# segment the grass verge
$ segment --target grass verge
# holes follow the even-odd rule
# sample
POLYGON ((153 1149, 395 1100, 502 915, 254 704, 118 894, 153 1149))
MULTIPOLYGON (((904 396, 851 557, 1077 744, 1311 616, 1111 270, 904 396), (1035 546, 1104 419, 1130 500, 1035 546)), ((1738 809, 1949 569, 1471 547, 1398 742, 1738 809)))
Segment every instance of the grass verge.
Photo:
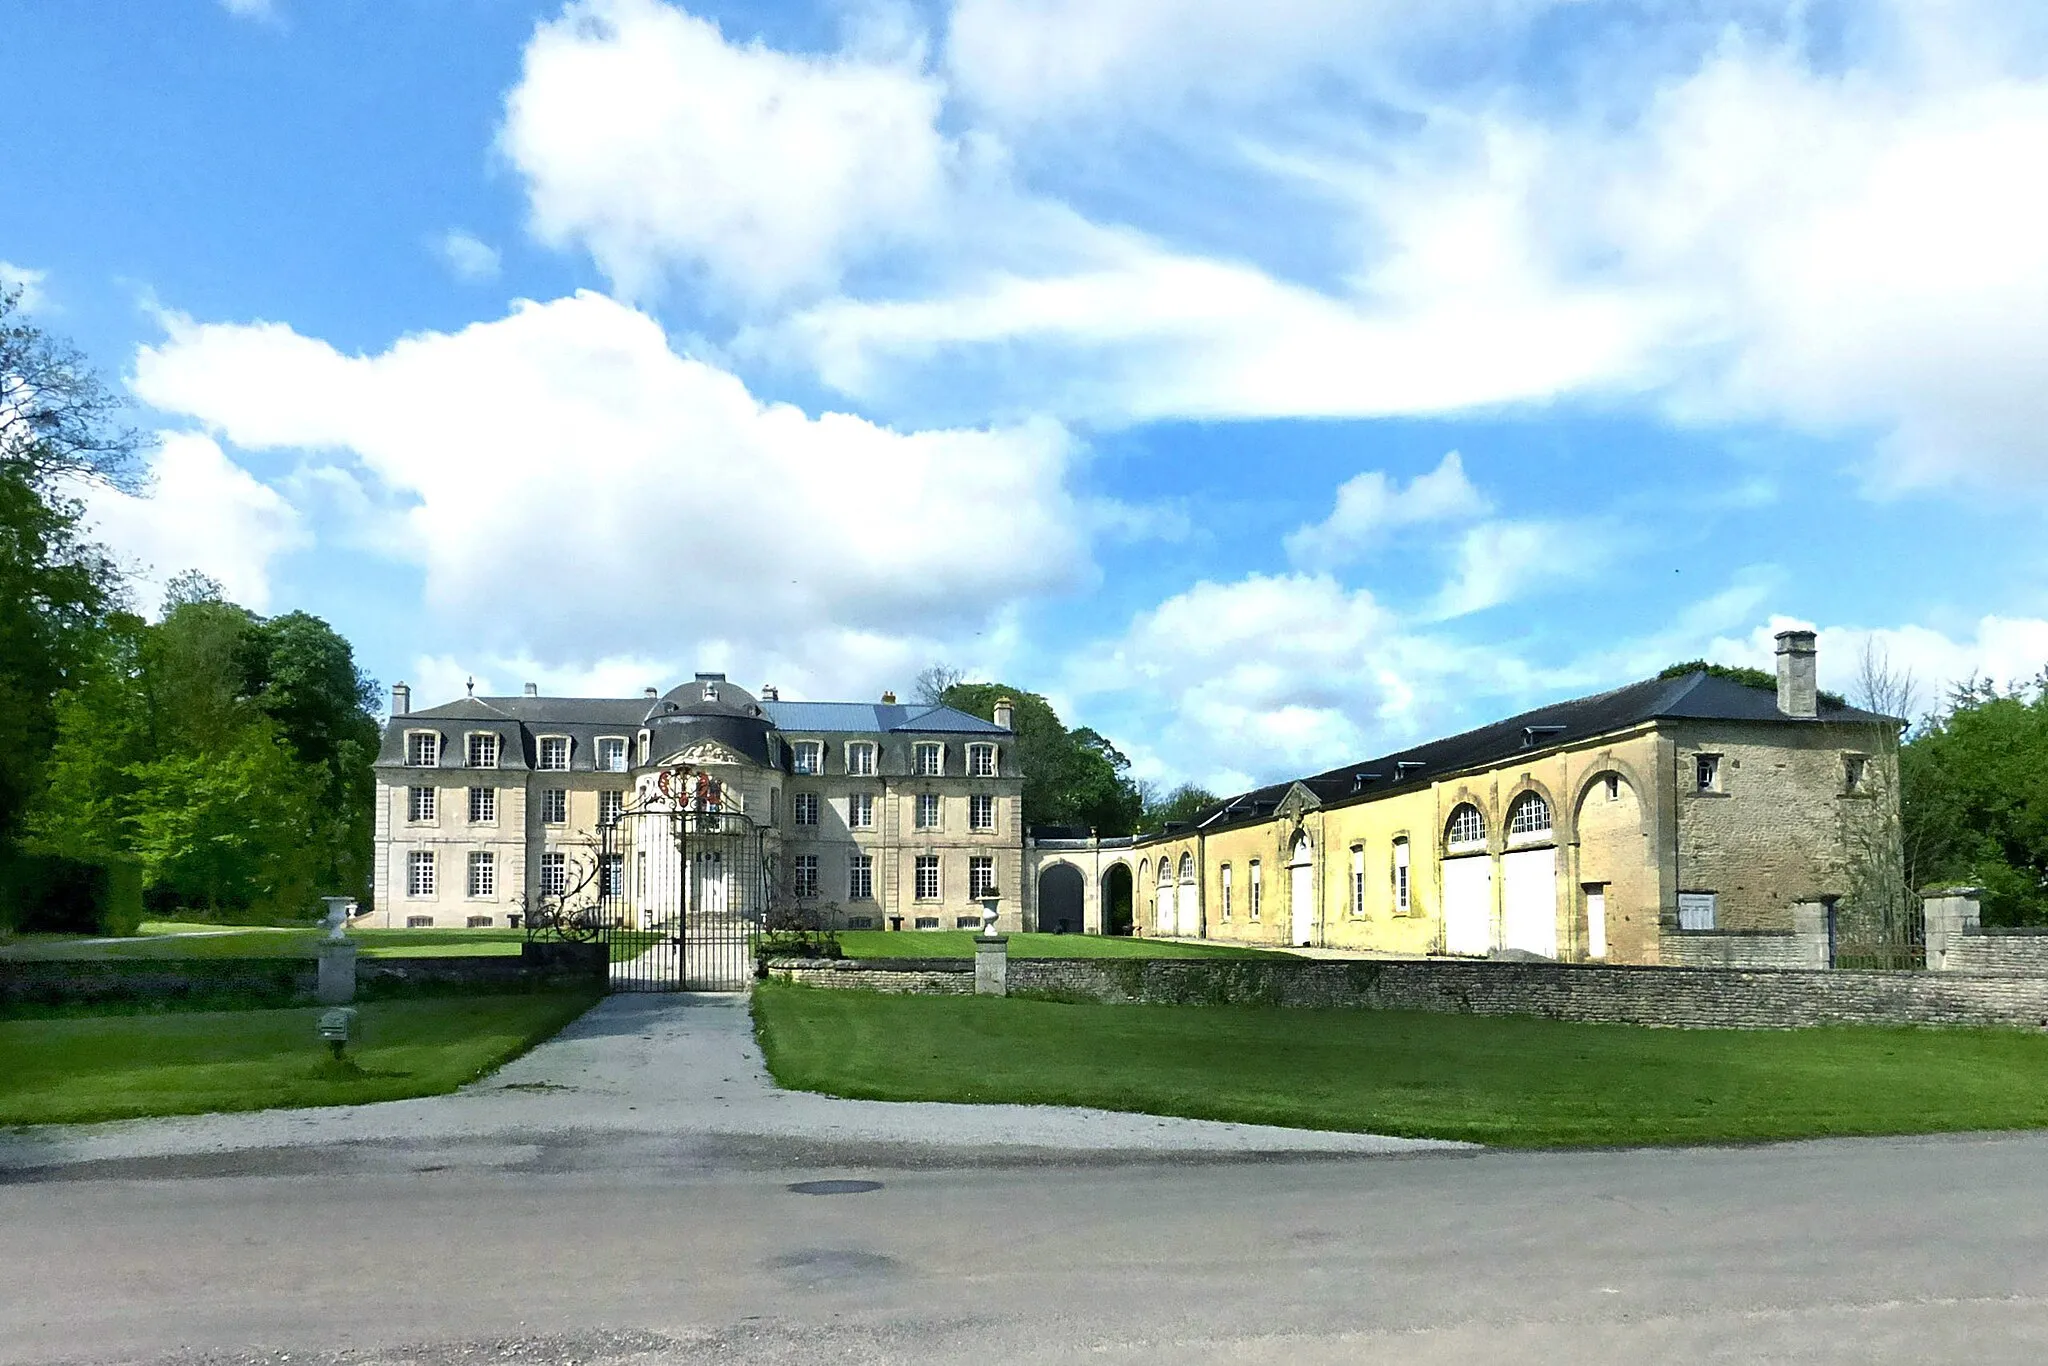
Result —
MULTIPOLYGON (((324 932, 278 929, 212 928, 215 932, 197 933, 165 931, 152 937, 102 941, 78 937, 38 937, 0 946, 0 958, 21 961, 87 961, 111 959, 158 959, 316 957, 324 932)), ((406 956, 424 957, 520 954, 525 932, 511 929, 357 929, 348 934, 365 957, 406 956)))
POLYGON ((359 1006, 358 1041, 345 1061, 336 1065, 315 1033, 319 1007, 213 1012, 0 1020, 0 1125, 62 1123, 296 1106, 348 1104, 446 1093, 493 1070, 559 1031, 598 1000, 595 994, 553 993, 393 1000, 359 1006))
MULTIPOLYGON (((1091 935, 1031 934, 1010 934, 1007 951, 1011 956, 1032 958, 1093 957, 1138 958, 1292 958, 1286 953, 1218 944, 1188 944, 1138 938, 1091 935)), ((839 931, 836 936, 845 955, 851 958, 972 958, 977 935, 972 931, 839 931)))
POLYGON ((1506 1017, 1244 1007, 1068 1005, 1017 999, 901 996, 762 983, 753 997, 757 1031, 771 1072, 784 1087, 872 1099, 1054 1104, 1286 1126, 1455 1139, 1512 1147, 1673 1144, 2048 1126, 2048 1038, 2029 1031, 1847 1027, 1784 1031, 1663 1030, 1506 1017))

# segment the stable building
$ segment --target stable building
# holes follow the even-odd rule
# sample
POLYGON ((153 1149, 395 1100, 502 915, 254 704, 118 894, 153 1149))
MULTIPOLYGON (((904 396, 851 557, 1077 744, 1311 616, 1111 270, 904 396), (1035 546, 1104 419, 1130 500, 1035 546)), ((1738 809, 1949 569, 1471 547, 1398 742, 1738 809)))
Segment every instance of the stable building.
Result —
POLYGON ((771 686, 755 696, 718 673, 701 673, 685 685, 631 699, 543 697, 532 684, 514 697, 468 697, 414 712, 407 685, 397 684, 378 760, 373 901, 375 923, 394 928, 518 926, 536 910, 568 902, 601 907, 606 918, 635 928, 659 928, 688 914, 757 924, 777 908, 823 927, 929 929, 980 926, 983 902, 995 899, 1004 928, 1023 929, 1022 787, 1008 702, 998 704, 993 723, 949 707, 922 704, 783 701, 771 686))

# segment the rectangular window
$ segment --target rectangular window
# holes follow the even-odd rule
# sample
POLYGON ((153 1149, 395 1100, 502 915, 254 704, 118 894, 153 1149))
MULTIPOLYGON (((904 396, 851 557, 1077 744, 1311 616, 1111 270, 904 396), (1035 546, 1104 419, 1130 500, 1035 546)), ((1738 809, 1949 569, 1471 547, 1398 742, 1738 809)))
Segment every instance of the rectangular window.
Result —
POLYGON ((977 915, 964 915, 955 917, 955 929, 977 929, 981 923, 981 917, 977 915))
POLYGON ((489 915, 472 915, 467 917, 466 922, 467 927, 473 929, 490 927, 493 923, 493 917, 489 915))
POLYGON ((1865 790, 1868 760, 1862 755, 1846 755, 1844 759, 1844 790, 1849 793, 1858 793, 1865 790))
POLYGON ((435 924, 432 915, 412 915, 407 917, 407 928, 430 928, 435 924))
POLYGON ((541 821, 547 824, 561 824, 566 822, 566 789, 544 789, 541 793, 541 821))
POLYGON ((846 922, 847 928, 851 930, 866 930, 875 928, 875 917, 862 915, 864 916, 849 916, 846 922))
POLYGON ((599 823, 615 824, 621 819, 625 795, 624 790, 607 789, 599 792, 599 823))
POLYGON ((495 855, 490 852, 473 852, 468 855, 467 880, 467 895, 473 898, 489 898, 495 896, 495 855))
POLYGON ((407 762, 408 766, 433 767, 438 765, 440 736, 435 733, 412 733, 407 738, 407 762))
POLYGON ((972 777, 993 777, 997 775, 996 748, 993 744, 976 744, 969 747, 969 772, 972 777))
POLYGON ((1696 754, 1694 768, 1694 789, 1699 792, 1716 792, 1720 790, 1720 756, 1709 754, 1696 754))
POLYGON ((1225 862, 1220 869, 1221 918, 1227 922, 1232 916, 1232 906, 1233 878, 1231 865, 1225 862))
POLYGON ((468 766, 475 768, 495 768, 499 766, 499 737, 494 734, 470 734, 468 738, 468 766))
POLYGON ((599 867, 599 895, 603 898, 615 898, 622 894, 624 887, 624 854, 603 854, 599 867))
POLYGON ((873 793, 855 793, 848 798, 848 824, 851 829, 870 829, 874 827, 873 812, 873 793))
POLYGON ((1680 892, 1677 897, 1679 929, 1694 931, 1710 931, 1716 927, 1717 913, 1717 894, 1713 892, 1680 892))
POLYGON ((822 745, 815 741, 798 741, 793 744, 793 772, 802 775, 814 775, 822 772, 821 753, 822 745))
POLYGON ((942 746, 937 743, 926 743, 920 742, 914 748, 914 773, 919 776, 941 776, 943 764, 942 755, 942 746))
POLYGON ((872 743, 858 742, 849 744, 846 751, 847 773, 851 776, 872 776, 875 770, 875 747, 872 743))
POLYGON ((940 862, 937 855, 920 855, 916 857, 914 894, 917 900, 937 900, 941 897, 940 862))
POLYGON ((1404 914, 1410 911, 1410 848, 1408 839, 1402 838, 1394 842, 1394 890, 1396 911, 1404 914))
POLYGON ((436 819, 436 789, 431 787, 415 786, 408 789, 408 820, 415 822, 429 822, 436 819))
POLYGON ((798 826, 814 826, 818 825, 819 797, 816 793, 801 792, 793 795, 793 821, 798 826))
POLYGON ((597 745, 598 770, 608 772, 625 772, 627 767, 626 741, 620 737, 606 737, 598 740, 597 745))
POLYGON ((969 897, 978 900, 996 896, 995 862, 993 856, 977 856, 970 859, 970 876, 969 897))
POLYGON ((917 930, 937 930, 939 926, 939 918, 935 916, 919 916, 915 918, 914 925, 917 930))
POLYGON ((569 762, 570 742, 566 737, 549 736, 539 738, 538 768, 543 771, 567 771, 570 766, 569 762))
POLYGON ((819 872, 818 855, 797 855, 794 861, 794 895, 800 898, 815 898, 819 893, 819 872))
POLYGON ((1352 848, 1352 861, 1351 916, 1362 917, 1365 913, 1365 853, 1362 846, 1352 848))
POLYGON ((468 804, 468 812, 470 823, 491 823, 496 821, 496 789, 489 787, 475 787, 469 789, 468 804))
POLYGON ((565 854, 558 852, 546 852, 541 856, 540 873, 540 890, 543 895, 560 896, 567 891, 567 863, 565 854))
POLYGON ((972 831, 993 831, 995 827, 994 806, 993 795, 979 794, 970 798, 970 824, 972 831))
POLYGON ((1262 886, 1261 865, 1259 860, 1251 860, 1249 866, 1248 919, 1254 922, 1260 921, 1261 912, 1262 886))
POLYGON ((430 851, 412 851, 408 857, 407 895, 414 897, 430 897, 435 895, 436 883, 435 854, 430 851))
POLYGON ((860 901, 873 899, 872 857, 865 854, 854 854, 850 861, 848 895, 850 900, 860 901))
POLYGON ((917 795, 914 810, 914 827, 923 830, 934 830, 940 826, 940 798, 938 794, 924 793, 917 795))

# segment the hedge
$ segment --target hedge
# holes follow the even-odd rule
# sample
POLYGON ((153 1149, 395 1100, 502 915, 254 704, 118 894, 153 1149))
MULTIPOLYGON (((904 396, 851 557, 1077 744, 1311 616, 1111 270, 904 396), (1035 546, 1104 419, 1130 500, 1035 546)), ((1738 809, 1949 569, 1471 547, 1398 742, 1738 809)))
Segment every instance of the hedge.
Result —
POLYGON ((88 861, 53 855, 0 851, 0 933, 73 933, 121 936, 135 935, 143 918, 142 879, 140 866, 127 860, 88 861))

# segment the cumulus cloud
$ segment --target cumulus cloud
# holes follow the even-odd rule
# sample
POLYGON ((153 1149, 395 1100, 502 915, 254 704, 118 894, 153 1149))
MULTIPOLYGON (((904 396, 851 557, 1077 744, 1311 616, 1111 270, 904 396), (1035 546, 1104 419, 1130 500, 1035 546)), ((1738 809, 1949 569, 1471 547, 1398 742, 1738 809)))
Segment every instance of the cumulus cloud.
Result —
POLYGON ((1816 629, 1820 685, 1856 701, 1866 647, 1894 671, 1911 673, 1916 687, 1918 710, 1923 713, 1944 705, 1950 686, 1972 679, 1986 679, 2003 688, 2030 683, 2048 669, 2048 619, 1987 615, 1946 628, 1914 623, 1887 626, 1823 625, 1799 618, 1775 616, 1745 634, 1715 637, 1709 648, 1713 659, 1771 669, 1775 666, 1775 633, 1788 629, 1816 629))
POLYGON ((500 252, 466 230, 450 229, 434 243, 436 252, 458 279, 467 282, 481 282, 495 279, 500 271, 501 261, 500 252))
POLYGON ((914 46, 896 53, 846 52, 816 57, 726 41, 716 24, 655 0, 578 0, 538 30, 526 49, 522 79, 508 97, 501 149, 527 180, 533 228, 549 244, 584 246, 623 294, 645 297, 676 271, 694 271, 745 303, 833 285, 849 260, 917 237, 942 187, 950 152, 936 125, 943 92, 914 46))
POLYGON ((1323 522, 1301 527, 1285 538, 1286 551, 1294 564, 1311 569, 1334 569, 1364 558, 1384 547, 1390 533, 1408 527, 1437 522, 1465 520, 1485 515, 1490 504, 1466 477, 1460 453, 1448 452, 1436 469, 1413 477, 1405 486, 1399 486, 1383 471, 1363 471, 1338 488, 1333 512, 1323 522))
POLYGON ((372 356, 349 356, 280 324, 203 324, 170 316, 166 341, 139 351, 132 384, 155 407, 193 417, 240 448, 321 451, 351 461, 391 507, 389 532, 424 569, 427 601, 481 648, 520 646, 544 658, 597 659, 631 640, 670 639, 680 661, 715 639, 774 646, 829 677, 836 661, 874 656, 874 641, 967 637, 990 630, 1009 603, 1086 583, 1094 571, 1066 477, 1074 446, 1066 431, 1044 420, 999 428, 899 431, 839 412, 816 415, 756 399, 733 374, 675 352, 653 319, 608 297, 584 294, 547 303, 519 303, 509 316, 451 333, 417 333, 372 356))
POLYGON ((192 432, 165 433, 148 458, 145 484, 136 494, 93 483, 80 490, 91 534, 138 570, 135 586, 138 605, 153 609, 170 577, 196 568, 220 582, 229 598, 259 613, 269 610, 272 601, 271 572, 275 560, 312 542, 300 513, 281 494, 232 461, 212 438, 192 432))

